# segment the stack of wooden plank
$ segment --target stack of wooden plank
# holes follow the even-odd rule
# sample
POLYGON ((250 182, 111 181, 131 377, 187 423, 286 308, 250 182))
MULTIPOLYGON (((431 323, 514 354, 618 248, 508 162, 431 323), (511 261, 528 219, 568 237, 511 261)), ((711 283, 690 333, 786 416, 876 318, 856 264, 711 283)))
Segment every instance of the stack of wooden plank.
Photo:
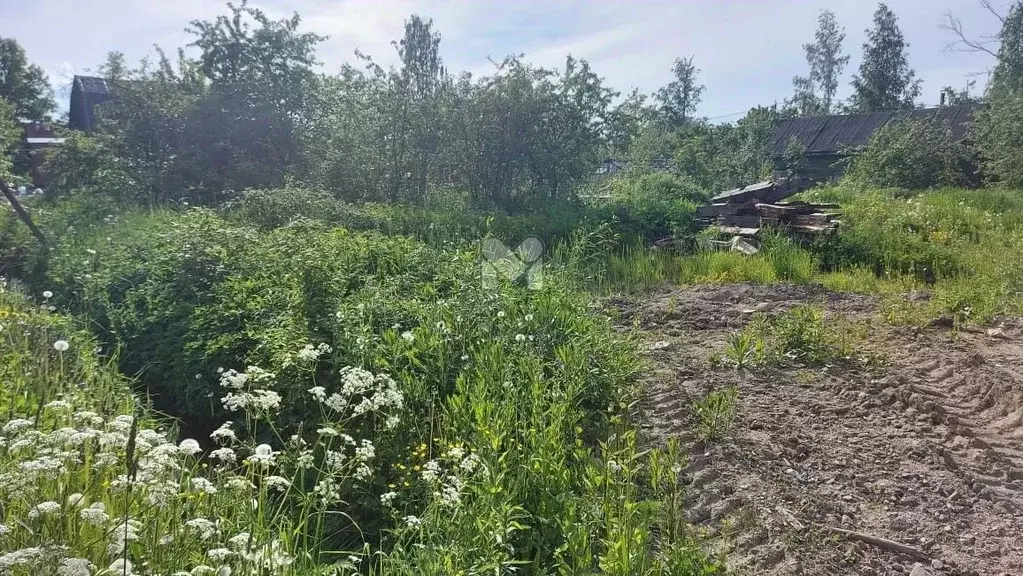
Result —
POLYGON ((697 218, 706 226, 716 226, 722 234, 749 237, 758 235, 761 228, 769 226, 781 229, 793 235, 814 235, 835 230, 838 224, 837 215, 838 204, 813 204, 805 202, 782 203, 782 200, 809 188, 813 183, 807 179, 790 178, 764 182, 724 192, 714 197, 711 204, 699 207, 697 211, 697 218))

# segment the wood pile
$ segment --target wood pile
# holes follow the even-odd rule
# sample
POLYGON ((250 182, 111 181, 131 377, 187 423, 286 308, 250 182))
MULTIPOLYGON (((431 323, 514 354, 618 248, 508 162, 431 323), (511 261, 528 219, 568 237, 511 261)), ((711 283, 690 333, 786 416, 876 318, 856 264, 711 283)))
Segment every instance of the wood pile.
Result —
POLYGON ((813 204, 801 201, 786 203, 780 201, 813 186, 812 181, 799 178, 790 178, 763 182, 724 192, 714 197, 711 204, 699 207, 697 211, 697 219, 706 226, 715 226, 723 234, 745 237, 756 237, 763 227, 772 227, 780 229, 794 236, 811 236, 834 231, 839 224, 836 204, 813 204))

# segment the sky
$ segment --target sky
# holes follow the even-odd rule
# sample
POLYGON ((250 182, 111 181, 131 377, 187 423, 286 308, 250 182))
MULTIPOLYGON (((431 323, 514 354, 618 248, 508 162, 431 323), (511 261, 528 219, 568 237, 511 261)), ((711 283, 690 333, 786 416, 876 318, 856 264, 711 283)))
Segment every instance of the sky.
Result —
MULTIPOLYGON (((524 54, 525 60, 548 67, 562 67, 567 53, 584 60, 616 90, 651 93, 671 80, 672 63, 676 57, 693 56, 706 92, 697 114, 718 121, 733 121, 753 106, 780 102, 792 94, 791 77, 808 72, 801 44, 812 41, 818 13, 825 8, 832 10, 846 31, 845 51, 851 56, 838 96, 842 100, 850 93, 848 82, 858 67, 876 3, 859 0, 333 0, 250 0, 250 4, 277 18, 299 12, 305 29, 330 37, 317 50, 323 72, 334 73, 360 49, 384 65, 397 61, 391 41, 402 37, 404 20, 413 12, 431 18, 442 36, 441 55, 448 70, 485 74, 506 55, 524 54)), ((29 59, 48 71, 62 109, 66 109, 71 75, 93 72, 111 49, 123 51, 131 63, 153 53, 155 43, 171 54, 192 40, 185 28, 192 19, 210 19, 227 10, 219 0, 0 0, 0 36, 14 36, 25 48, 29 59)), ((923 82, 923 103, 937 104, 942 86, 965 87, 969 74, 980 74, 974 93, 979 92, 994 60, 987 54, 948 52, 946 45, 955 38, 940 27, 946 12, 957 15, 969 36, 993 35, 1000 23, 973 0, 891 0, 887 3, 896 15, 908 43, 909 62, 923 82)), ((1006 12, 1011 0, 993 0, 994 6, 1006 12)))

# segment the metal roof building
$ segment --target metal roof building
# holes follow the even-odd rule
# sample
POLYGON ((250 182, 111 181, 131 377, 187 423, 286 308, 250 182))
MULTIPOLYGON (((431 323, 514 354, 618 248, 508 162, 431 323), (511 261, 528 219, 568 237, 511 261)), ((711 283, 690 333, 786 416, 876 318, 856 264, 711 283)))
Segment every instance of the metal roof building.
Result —
POLYGON ((83 76, 75 75, 73 81, 70 99, 69 118, 69 129, 90 132, 95 128, 96 121, 95 106, 114 98, 114 87, 108 80, 99 77, 83 76))
POLYGON ((771 140, 770 151, 776 170, 785 170, 784 156, 791 141, 796 140, 805 150, 807 176, 821 181, 840 176, 845 168, 840 161, 847 157, 850 150, 867 145, 874 134, 885 125, 904 119, 932 119, 950 130, 955 139, 967 138, 970 123, 978 105, 969 104, 907 111, 863 113, 831 116, 790 118, 780 121, 771 140))

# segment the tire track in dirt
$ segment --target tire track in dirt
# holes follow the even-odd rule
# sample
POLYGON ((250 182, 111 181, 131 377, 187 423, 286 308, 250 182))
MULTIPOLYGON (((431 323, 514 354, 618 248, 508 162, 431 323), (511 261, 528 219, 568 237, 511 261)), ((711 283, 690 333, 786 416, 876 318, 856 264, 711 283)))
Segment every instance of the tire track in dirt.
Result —
POLYGON ((710 367, 709 356, 723 349, 728 336, 747 322, 754 310, 770 315, 804 304, 819 303, 831 313, 867 320, 873 316, 874 304, 869 297, 834 294, 820 287, 728 285, 669 290, 636 300, 616 299, 607 304, 620 312, 623 332, 637 327, 647 346, 648 370, 644 378, 645 435, 653 445, 678 437, 690 450, 691 460, 685 474, 689 520, 703 531, 711 548, 727 555, 729 570, 742 574, 910 574, 1014 574, 1023 574, 1023 333, 1020 323, 987 332, 964 332, 953 337, 948 331, 896 329, 874 322, 866 347, 890 360, 880 368, 833 367, 768 369, 744 372, 710 367), (735 432, 727 441, 695 443, 692 402, 712 389, 731 385, 740 388, 735 432), (829 527, 885 538, 914 548, 920 555, 909 555, 835 536, 829 527))

